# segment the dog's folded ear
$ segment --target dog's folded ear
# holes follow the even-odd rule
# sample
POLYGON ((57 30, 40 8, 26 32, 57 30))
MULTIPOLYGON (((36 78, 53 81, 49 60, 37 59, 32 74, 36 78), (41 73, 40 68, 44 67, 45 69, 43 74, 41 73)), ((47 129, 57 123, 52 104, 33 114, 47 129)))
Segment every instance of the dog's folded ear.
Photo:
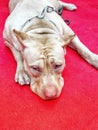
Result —
POLYGON ((75 35, 75 34, 70 35, 66 34, 67 35, 64 35, 61 37, 64 42, 62 43, 62 47, 65 47, 70 44, 70 42, 74 39, 75 35))
POLYGON ((30 39, 30 36, 23 32, 18 31, 14 29, 13 28, 13 32, 18 40, 20 45, 19 46, 18 50, 20 50, 20 51, 24 49, 26 46, 27 48, 27 46, 24 41, 27 39, 30 39))
POLYGON ((14 29, 13 30, 13 31, 15 35, 19 41, 22 41, 29 38, 29 37, 26 33, 18 31, 14 29))

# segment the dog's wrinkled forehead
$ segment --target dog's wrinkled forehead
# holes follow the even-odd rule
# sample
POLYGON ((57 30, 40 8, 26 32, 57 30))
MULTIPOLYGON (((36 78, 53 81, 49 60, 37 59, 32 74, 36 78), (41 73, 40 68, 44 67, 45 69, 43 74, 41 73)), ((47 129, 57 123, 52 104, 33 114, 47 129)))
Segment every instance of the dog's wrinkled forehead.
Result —
POLYGON ((44 55, 46 59, 47 58, 52 57, 58 58, 61 58, 63 56, 64 52, 63 48, 60 46, 54 43, 55 44, 50 44, 42 47, 40 50, 41 55, 44 55))
POLYGON ((24 51, 24 54, 28 63, 31 64, 37 60, 39 60, 41 63, 41 59, 46 61, 50 61, 51 60, 55 62, 63 61, 64 59, 64 51, 62 47, 60 45, 56 44, 48 44, 44 45, 44 46, 39 44, 39 45, 32 47, 34 46, 30 47, 26 47, 24 51))

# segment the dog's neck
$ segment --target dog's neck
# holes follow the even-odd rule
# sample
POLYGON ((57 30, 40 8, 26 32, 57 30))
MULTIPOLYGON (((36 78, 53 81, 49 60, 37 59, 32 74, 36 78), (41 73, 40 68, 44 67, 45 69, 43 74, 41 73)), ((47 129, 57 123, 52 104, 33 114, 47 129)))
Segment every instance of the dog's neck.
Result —
POLYGON ((59 33, 58 27, 54 24, 56 23, 53 23, 53 22, 46 19, 39 19, 35 18, 33 19, 29 22, 26 24, 25 25, 22 29, 21 31, 22 31, 26 33, 30 32, 40 34, 53 33, 57 33, 58 32, 59 33))
MULTIPOLYGON (((41 28, 43 31, 40 33, 46 33, 46 29, 54 30, 54 31, 58 32, 58 28, 56 24, 50 19, 47 18, 47 14, 49 14, 53 12, 54 12, 58 13, 56 9, 55 11, 55 8, 48 6, 44 8, 41 13, 37 16, 35 16, 29 19, 22 25, 21 29, 22 31, 27 32, 33 30, 34 31, 36 29, 41 28)), ((38 32, 39 34, 39 31, 38 32)))

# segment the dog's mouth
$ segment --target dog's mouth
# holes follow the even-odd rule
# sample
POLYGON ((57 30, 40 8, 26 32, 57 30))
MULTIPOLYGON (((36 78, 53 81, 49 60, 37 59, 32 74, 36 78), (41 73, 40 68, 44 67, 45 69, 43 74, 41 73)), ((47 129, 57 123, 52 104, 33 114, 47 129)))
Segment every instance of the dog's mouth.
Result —
POLYGON ((41 91, 42 92, 36 91, 36 92, 32 90, 32 86, 31 89, 31 90, 42 99, 47 100, 52 100, 56 99, 60 96, 61 92, 60 94, 57 89, 56 91, 54 87, 54 90, 51 90, 51 87, 50 90, 47 90, 47 87, 45 90, 41 91))
POLYGON ((45 84, 45 87, 42 83, 36 82, 35 83, 33 78, 33 82, 31 81, 30 87, 33 92, 41 98, 45 100, 53 100, 58 98, 61 94, 64 83, 63 78, 61 77, 59 85, 53 85, 49 83, 50 84, 46 86, 45 84))

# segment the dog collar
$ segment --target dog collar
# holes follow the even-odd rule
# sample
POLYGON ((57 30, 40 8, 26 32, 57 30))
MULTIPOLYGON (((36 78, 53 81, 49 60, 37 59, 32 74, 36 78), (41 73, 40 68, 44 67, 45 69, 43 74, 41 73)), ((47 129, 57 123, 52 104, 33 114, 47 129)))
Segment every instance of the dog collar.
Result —
POLYGON ((57 11, 54 7, 48 6, 44 8, 40 15, 36 16, 38 18, 43 19, 45 17, 46 13, 56 12, 57 13, 60 15, 62 14, 63 6, 60 6, 58 10, 57 11))
MULTIPOLYGON (((47 6, 42 10, 41 14, 40 14, 29 19, 22 25, 22 29, 23 29, 25 25, 31 21, 32 19, 36 18, 41 19, 45 19, 45 17, 46 13, 50 13, 55 12, 59 14, 60 16, 62 14, 63 6, 62 7, 61 5, 57 11, 54 7, 48 6, 47 6)), ((50 22, 57 28, 56 24, 51 20, 48 21, 50 22)))

